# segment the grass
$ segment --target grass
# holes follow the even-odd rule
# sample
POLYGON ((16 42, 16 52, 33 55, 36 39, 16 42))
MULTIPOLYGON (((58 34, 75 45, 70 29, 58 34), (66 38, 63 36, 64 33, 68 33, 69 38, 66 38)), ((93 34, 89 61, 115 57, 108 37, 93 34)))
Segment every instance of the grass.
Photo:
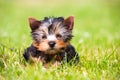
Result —
POLYGON ((7 1, 1 0, 0 3, 0 57, 0 80, 120 80, 120 20, 119 22, 120 13, 119 9, 120 5, 120 1, 118 0, 111 0, 108 2, 107 0, 101 1, 103 0, 90 0, 92 1, 86 0, 71 0, 67 1, 63 0, 58 1, 56 0, 43 0, 45 1, 39 0, 40 1, 34 0, 36 1, 28 0, 10 0, 12 1, 6 0, 7 1), (29 46, 31 43, 30 30, 27 19, 30 16, 34 17, 38 19, 43 19, 43 17, 48 16, 62 16, 66 17, 70 15, 74 15, 75 17, 75 24, 73 32, 74 36, 73 40, 70 42, 73 44, 77 51, 80 57, 80 63, 76 66, 72 66, 66 65, 62 67, 56 68, 52 67, 49 69, 45 70, 40 64, 36 64, 33 66, 27 64, 27 66, 23 66, 25 62, 22 56, 23 53, 25 48, 29 46))

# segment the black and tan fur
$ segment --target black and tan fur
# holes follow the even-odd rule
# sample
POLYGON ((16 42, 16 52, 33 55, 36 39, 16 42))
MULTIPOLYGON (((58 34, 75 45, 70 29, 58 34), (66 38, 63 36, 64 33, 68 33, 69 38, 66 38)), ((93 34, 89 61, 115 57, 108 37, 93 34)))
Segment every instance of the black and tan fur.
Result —
POLYGON ((65 61, 67 62, 71 62, 75 63, 75 64, 79 62, 79 58, 77 53, 76 52, 74 48, 70 43, 70 39, 71 40, 73 36, 72 35, 72 31, 74 23, 74 18, 73 16, 69 16, 69 17, 65 19, 62 17, 45 17, 44 20, 41 20, 39 21, 33 18, 29 18, 29 21, 31 30, 31 34, 33 39, 33 44, 32 42, 31 46, 26 49, 24 54, 23 55, 24 57, 27 61, 40 62, 45 66, 50 63, 50 65, 58 65, 64 63, 65 61))

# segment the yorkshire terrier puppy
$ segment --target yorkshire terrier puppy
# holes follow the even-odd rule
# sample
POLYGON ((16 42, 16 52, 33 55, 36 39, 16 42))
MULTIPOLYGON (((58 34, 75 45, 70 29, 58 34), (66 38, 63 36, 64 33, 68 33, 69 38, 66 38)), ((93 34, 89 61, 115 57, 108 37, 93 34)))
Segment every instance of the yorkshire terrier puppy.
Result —
POLYGON ((26 49, 23 55, 26 61, 35 62, 41 62, 45 67, 54 65, 57 66, 62 64, 66 62, 69 63, 69 62, 75 64, 79 62, 79 57, 74 48, 70 43, 70 41, 72 38, 73 37, 72 32, 73 27, 74 23, 74 18, 73 16, 69 16, 69 17, 65 19, 62 17, 45 17, 44 20, 39 20, 41 21, 34 19, 36 18, 28 18, 31 30, 31 34, 33 39, 31 46, 26 49))

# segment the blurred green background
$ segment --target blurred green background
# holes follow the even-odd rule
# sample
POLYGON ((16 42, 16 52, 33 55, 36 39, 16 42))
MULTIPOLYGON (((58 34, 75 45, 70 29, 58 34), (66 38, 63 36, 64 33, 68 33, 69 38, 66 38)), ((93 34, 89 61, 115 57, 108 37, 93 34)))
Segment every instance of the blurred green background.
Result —
POLYGON ((22 80, 49 80, 47 79, 54 80, 119 80, 120 78, 120 45, 120 0, 0 0, 0 80, 17 80, 15 79, 22 80), (80 65, 80 67, 76 68, 72 67, 68 67, 63 70, 55 69, 50 70, 46 71, 46 72, 42 70, 42 68, 38 66, 34 68, 29 66, 27 67, 23 67, 23 56, 22 56, 24 49, 30 45, 32 41, 31 37, 30 36, 30 30, 28 22, 28 17, 33 17, 41 21, 44 17, 48 16, 53 16, 57 17, 62 16, 66 18, 67 17, 71 15, 73 15, 75 18, 74 30, 73 31, 74 36, 71 42, 73 44, 77 51, 79 55, 81 60, 80 65))
MULTIPOLYGON (((0 0, 0 43, 2 43, 3 44, 8 42, 13 47, 21 47, 25 44, 30 44, 31 40, 30 35, 30 30, 28 22, 28 17, 33 17, 39 19, 37 20, 41 20, 46 16, 58 16, 69 17, 67 16, 73 15, 75 18, 75 24, 73 34, 74 32, 75 38, 72 43, 76 44, 75 42, 84 41, 84 40, 80 38, 84 37, 88 37, 89 40, 90 38, 94 40, 94 38, 98 40, 103 40, 103 42, 111 43, 112 39, 116 39, 116 37, 119 41, 120 37, 119 35, 120 33, 120 1, 118 0, 0 0)), ((97 44, 97 42, 102 45, 101 41, 100 43, 97 41, 93 42, 91 42, 97 44)))

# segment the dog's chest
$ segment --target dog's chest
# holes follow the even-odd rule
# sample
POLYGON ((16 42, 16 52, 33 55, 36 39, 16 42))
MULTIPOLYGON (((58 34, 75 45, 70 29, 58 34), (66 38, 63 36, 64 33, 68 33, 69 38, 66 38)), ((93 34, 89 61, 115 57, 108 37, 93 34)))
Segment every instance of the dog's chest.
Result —
POLYGON ((45 54, 42 52, 37 52, 36 54, 32 56, 32 57, 36 58, 44 63, 48 63, 52 61, 56 61, 61 62, 62 61, 64 57, 64 53, 54 54, 45 54))

